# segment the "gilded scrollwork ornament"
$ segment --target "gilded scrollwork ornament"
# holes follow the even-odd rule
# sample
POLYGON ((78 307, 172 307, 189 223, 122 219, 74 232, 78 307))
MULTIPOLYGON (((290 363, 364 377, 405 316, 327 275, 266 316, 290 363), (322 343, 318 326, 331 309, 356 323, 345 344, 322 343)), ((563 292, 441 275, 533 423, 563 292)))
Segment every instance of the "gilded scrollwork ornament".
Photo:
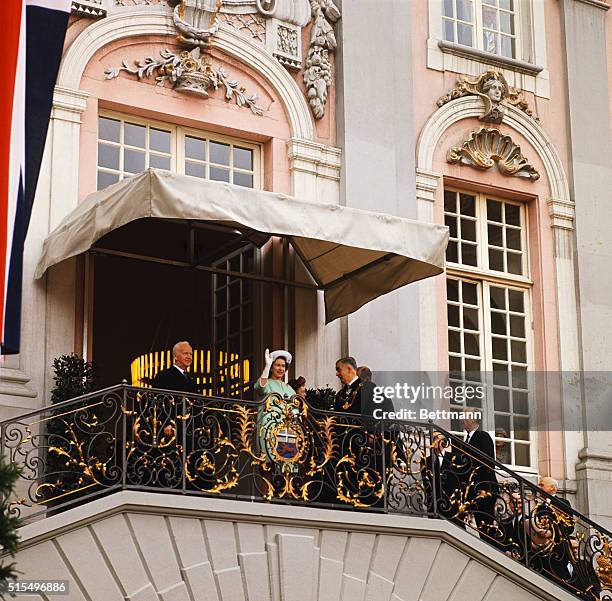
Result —
POLYGON ((189 51, 175 52, 167 49, 160 51, 160 58, 156 59, 150 56, 143 59, 135 61, 135 66, 131 67, 127 60, 123 60, 123 67, 110 67, 105 70, 106 80, 117 78, 122 71, 136 76, 140 80, 151 77, 156 74, 157 85, 162 86, 168 81, 175 90, 197 95, 203 98, 208 98, 211 92, 217 91, 220 87, 225 90, 225 98, 228 102, 233 100, 238 107, 248 107, 255 115, 263 115, 263 109, 257 105, 257 94, 247 95, 245 87, 229 77, 223 67, 213 68, 202 54, 199 46, 189 51))
POLYGON ((456 87, 437 101, 437 106, 441 107, 449 102, 458 98, 471 95, 480 97, 484 104, 484 113, 478 118, 482 121, 497 124, 502 123, 504 115, 504 102, 517 107, 526 114, 538 121, 523 96, 522 91, 509 86, 503 74, 495 69, 490 69, 483 73, 474 80, 466 77, 458 80, 456 87))
POLYGON ((468 139, 463 142, 461 146, 455 146, 450 149, 447 158, 448 162, 469 165, 479 169, 486 170, 496 166, 502 175, 526 177, 532 181, 539 180, 540 174, 522 153, 520 148, 509 135, 504 135, 497 129, 482 128, 471 133, 468 139))

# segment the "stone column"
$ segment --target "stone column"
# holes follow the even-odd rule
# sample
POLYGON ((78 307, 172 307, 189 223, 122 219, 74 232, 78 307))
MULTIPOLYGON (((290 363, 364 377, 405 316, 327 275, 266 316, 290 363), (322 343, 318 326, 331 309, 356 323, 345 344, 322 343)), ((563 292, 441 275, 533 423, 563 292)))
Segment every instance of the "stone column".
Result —
MULTIPOLYGON (((415 195, 415 138, 413 122, 410 31, 411 3, 404 0, 386 0, 373 3, 368 0, 351 0, 343 3, 342 17, 338 25, 339 46, 336 55, 338 145, 343 149, 343 172, 341 182, 341 202, 348 206, 412 218, 417 218, 417 205, 415 195)), ((348 318, 348 350, 358 361, 375 369, 394 370, 420 369, 420 358, 419 285, 415 284, 389 294, 370 303, 348 318)))
POLYGON ((583 445, 576 468, 580 506, 588 511, 593 519, 609 527, 612 523, 612 510, 609 500, 612 495, 612 439, 609 432, 587 430, 599 418, 594 412, 598 394, 589 383, 592 372, 607 372, 608 380, 612 367, 612 280, 609 273, 612 260, 612 213, 610 209, 610 191, 612 187, 612 144, 610 132, 609 85, 606 45, 606 21, 612 18, 608 13, 609 4, 600 0, 562 0, 567 72, 568 117, 570 129, 571 175, 575 205, 575 254, 580 332, 580 350, 581 368, 585 373, 581 391, 584 424, 583 445))

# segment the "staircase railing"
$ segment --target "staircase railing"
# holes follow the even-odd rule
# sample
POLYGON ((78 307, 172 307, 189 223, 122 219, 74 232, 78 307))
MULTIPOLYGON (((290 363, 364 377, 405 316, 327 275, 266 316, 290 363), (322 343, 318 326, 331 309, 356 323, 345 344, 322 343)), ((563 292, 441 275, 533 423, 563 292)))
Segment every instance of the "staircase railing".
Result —
POLYGON ((0 422, 0 445, 3 454, 22 468, 15 499, 10 509, 26 523, 48 516, 118 490, 130 489, 179 494, 219 496, 252 501, 263 501, 414 515, 444 519, 468 530, 508 556, 552 580, 582 599, 612 599, 612 534, 570 507, 565 501, 544 492, 523 477, 434 424, 402 421, 386 422, 357 415, 314 410, 298 395, 288 399, 271 394, 263 403, 193 395, 118 385, 0 422))

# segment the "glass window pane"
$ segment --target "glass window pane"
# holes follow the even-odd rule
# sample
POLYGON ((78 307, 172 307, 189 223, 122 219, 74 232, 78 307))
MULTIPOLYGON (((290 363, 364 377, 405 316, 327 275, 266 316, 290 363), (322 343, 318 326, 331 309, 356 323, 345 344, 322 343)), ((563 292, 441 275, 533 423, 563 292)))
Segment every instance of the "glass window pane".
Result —
POLYGON ((490 289, 490 304, 492 308, 500 309, 502 310, 506 308, 505 288, 493 287, 493 285, 490 289))
POLYGON ((455 42, 454 27, 454 22, 447 20, 443 20, 444 40, 451 42, 455 42))
POLYGON ((186 157, 203 161, 206 160, 206 141, 201 139, 189 136, 185 136, 185 155, 186 157))
POLYGON ((504 255, 503 251, 493 249, 489 249, 489 269, 499 271, 504 271, 504 263, 503 259, 504 255))
POLYGON ((506 231, 506 247, 517 250, 521 250, 521 230, 517 229, 507 228, 506 231))
POLYGON ((512 366, 512 384, 513 388, 527 389, 527 368, 519 366, 512 366))
POLYGON ((497 414, 495 416, 495 429, 503 429, 507 436, 510 431, 510 416, 497 414))
POLYGON ((447 279, 447 300, 458 301, 458 287, 459 283, 458 280, 451 279, 447 279))
POLYGON ((479 339, 477 335, 468 333, 464 333, 464 350, 465 354, 471 355, 478 356, 480 355, 479 348, 479 339))
POLYGON ((99 130, 98 135, 99 139, 120 143, 120 121, 103 117, 99 117, 99 130))
POLYGON ((476 241, 476 222, 473 220, 465 219, 461 219, 461 237, 465 240, 476 241))
POLYGON ((514 34, 514 23, 513 14, 505 12, 500 12, 500 28, 501 32, 510 34, 514 34))
POLYGON ((211 141, 209 145, 210 155, 210 162, 230 166, 230 145, 211 141))
POLYGON ((523 444, 514 444, 515 454, 515 465, 530 467, 530 460, 529 445, 523 444))
POLYGON ((168 131, 151 128, 150 131, 150 149, 166 153, 170 153, 171 149, 171 133, 168 131))
POLYGON ((506 317, 505 313, 491 312, 491 329, 494 334, 507 335, 506 317))
POLYGON ((513 391, 512 398, 513 405, 513 409, 514 413, 523 414, 528 414, 528 393, 526 392, 513 391))
POLYGON ((462 263, 468 265, 477 266, 477 245, 464 243, 461 245, 462 259, 462 263))
POLYGON ((477 296, 477 286, 478 285, 463 281, 462 284, 462 299, 464 304, 468 304, 476 306, 478 305, 477 296))
POLYGON ((123 170, 128 173, 138 173, 144 171, 145 167, 145 153, 142 151, 133 150, 129 149, 124 149, 124 166, 123 170))
POLYGON ((455 213, 457 212, 456 201, 457 196, 455 192, 446 190, 444 192, 444 208, 445 212, 455 213))
POLYGON ((141 148, 145 148, 146 142, 146 127, 142 125, 133 124, 129 123, 124 123, 124 142, 126 145, 135 146, 141 148))
POLYGON ((514 433, 514 438, 521 440, 529 440, 529 417, 516 417, 516 415, 513 419, 514 433))
POLYGON ((502 222, 502 203, 487 198, 487 218, 489 221, 502 222))
POLYGON ((457 219, 455 216, 447 215, 445 217, 445 224, 449 229, 449 234, 451 238, 457 238, 458 234, 457 219))
POLYGON ((463 307, 463 327, 466 329, 478 331, 479 330, 478 317, 478 310, 473 308, 463 307))
POLYGON ((510 334, 515 337, 524 338, 525 336, 525 330, 524 317, 520 316, 512 315, 510 317, 510 334))
POLYGON ((460 333, 456 331, 449 330, 448 335, 449 347, 449 351, 458 353, 461 352, 460 339, 460 333))
POLYGON ((503 230, 502 226, 493 225, 489 223, 487 227, 488 233, 488 241, 489 245, 498 246, 503 246, 503 230))
POLYGON ((459 357, 453 356, 449 356, 449 372, 456 374, 460 373, 462 370, 461 362, 461 358, 459 357))
POLYGON ((155 168, 170 170, 171 168, 171 160, 169 156, 165 156, 152 154, 151 153, 149 161, 149 166, 155 168))
POLYGON ((522 275, 522 256, 519 254, 511 253, 507 253, 507 272, 518 275, 522 275))
POLYGON ((500 55, 510 58, 515 58, 515 38, 510 37, 501 35, 500 39, 501 45, 500 55))
POLYGON ((98 146, 98 166, 119 170, 120 158, 120 147, 99 143, 98 146))
POLYGON ((524 293, 518 290, 509 289, 509 300, 510 310, 518 312, 524 312, 524 304, 523 299, 524 293))
POLYGON ((233 182, 234 184, 246 187, 253 188, 253 175, 240 172, 234 172, 233 177, 233 182))
POLYGON ((465 194, 460 194, 460 211, 462 215, 475 217, 476 205, 476 201, 474 196, 465 194))
MULTIPOLYGON (((465 374, 471 374, 473 378, 477 377, 481 369, 481 363, 480 359, 469 359, 465 358, 465 374)), ((475 399, 470 402, 475 403, 477 399, 475 399)))
POLYGON ((483 48, 486 52, 497 53, 497 34, 489 31, 483 31, 483 48))
POLYGON ((210 169, 210 179, 216 181, 230 182, 230 174, 229 169, 225 169, 211 166, 210 169))
POLYGON ((521 226, 520 217, 520 206, 512 204, 505 204, 505 220, 506 224, 510 225, 521 226))
POLYGON ((458 262, 458 252, 457 243, 450 241, 447 247, 446 254, 446 261, 455 263, 458 262))
POLYGON ((497 13, 498 11, 494 8, 487 6, 482 6, 482 13, 483 27, 490 29, 498 30, 497 23, 497 13))
POLYGON ((492 355, 494 359, 501 360, 507 360, 507 339, 503 338, 492 337, 492 355))
POLYGON ((119 181, 119 175, 117 174, 110 173, 98 171, 97 178, 97 189, 100 190, 106 188, 106 187, 119 181))
POLYGON ((509 380, 509 374, 507 364, 499 363, 493 362, 493 380, 494 384, 501 386, 508 386, 509 380))
POLYGON ((473 47, 473 35, 472 33, 473 29, 471 25, 467 25, 459 22, 457 25, 457 39, 458 43, 463 45, 473 47))
POLYGON ((453 8, 454 2, 453 0, 441 0, 442 4, 442 14, 445 16, 453 18, 454 16, 454 12, 453 8))
POLYGON ((457 12, 457 19, 464 21, 471 23, 472 21, 472 0, 456 0, 457 12))
POLYGON ((247 149, 238 147, 234 147, 234 161, 233 166, 236 168, 248 170, 253 170, 253 152, 251 149, 247 149))
POLYGON ((197 177, 202 178, 206 178, 205 165, 198 163, 194 163, 186 160, 185 165, 185 173, 188 175, 197 177))
POLYGON ((499 0, 499 7, 503 9, 509 10, 513 10, 513 0, 499 0))
POLYGON ((516 362, 525 363, 527 359, 526 354, 526 343, 522 341, 511 340, 511 345, 512 361, 516 362))
POLYGON ((448 304, 447 309, 448 325, 455 327, 460 327, 459 308, 458 306, 448 304))
POLYGON ((510 407, 509 400, 509 393, 508 389, 502 388, 494 388, 494 407, 496 411, 501 411, 508 412, 510 407))

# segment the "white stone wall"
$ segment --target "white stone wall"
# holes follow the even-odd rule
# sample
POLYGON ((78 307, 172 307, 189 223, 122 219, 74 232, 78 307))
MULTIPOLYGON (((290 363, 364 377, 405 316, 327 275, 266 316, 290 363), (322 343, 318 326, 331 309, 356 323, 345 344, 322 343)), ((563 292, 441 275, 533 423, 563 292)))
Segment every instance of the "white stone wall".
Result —
POLYGON ((494 601, 502 598, 514 601, 569 600, 571 596, 450 523, 401 515, 391 516, 136 492, 121 492, 22 528, 23 546, 17 558, 18 569, 24 572, 22 579, 69 579, 69 601, 368 601, 494 601))

